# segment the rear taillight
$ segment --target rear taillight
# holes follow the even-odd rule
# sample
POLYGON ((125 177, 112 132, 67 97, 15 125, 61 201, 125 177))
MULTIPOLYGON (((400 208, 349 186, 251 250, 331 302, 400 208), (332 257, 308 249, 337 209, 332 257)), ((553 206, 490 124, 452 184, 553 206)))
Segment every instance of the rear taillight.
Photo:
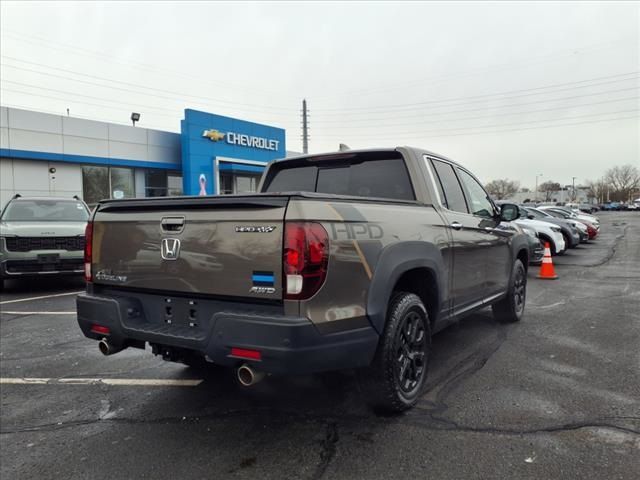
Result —
POLYGON ((85 274, 85 279, 88 283, 92 281, 92 273, 91 269, 92 257, 92 245, 93 227, 93 223, 89 222, 86 227, 85 232, 84 262, 85 274))
POLYGON ((319 223, 303 222, 287 222, 285 225, 283 259, 284 297, 288 299, 294 299, 298 300, 307 299, 314 295, 321 287, 326 277, 329 253, 329 239, 326 230, 319 223))

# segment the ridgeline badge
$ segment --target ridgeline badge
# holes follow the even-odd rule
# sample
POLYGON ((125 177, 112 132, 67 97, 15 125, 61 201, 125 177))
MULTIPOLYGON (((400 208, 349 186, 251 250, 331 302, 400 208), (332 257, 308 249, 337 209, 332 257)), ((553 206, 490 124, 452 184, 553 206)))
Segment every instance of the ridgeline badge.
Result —
POLYGON ((235 226, 235 233, 269 233, 273 232, 276 228, 276 226, 269 225, 267 226, 235 226))

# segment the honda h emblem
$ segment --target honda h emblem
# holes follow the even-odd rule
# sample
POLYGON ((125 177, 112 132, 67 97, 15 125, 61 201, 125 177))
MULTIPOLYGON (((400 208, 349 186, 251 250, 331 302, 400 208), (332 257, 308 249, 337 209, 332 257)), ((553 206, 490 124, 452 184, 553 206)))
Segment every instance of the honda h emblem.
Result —
POLYGON ((180 240, 173 238, 163 238, 161 244, 161 255, 162 259, 167 260, 177 260, 179 256, 180 246, 180 240))

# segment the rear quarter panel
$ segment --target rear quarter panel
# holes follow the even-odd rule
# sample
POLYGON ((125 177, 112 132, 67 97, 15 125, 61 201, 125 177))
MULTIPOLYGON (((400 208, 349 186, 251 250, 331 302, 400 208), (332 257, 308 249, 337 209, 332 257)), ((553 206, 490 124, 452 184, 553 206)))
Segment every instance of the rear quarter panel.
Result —
POLYGON ((291 199, 286 216, 286 221, 319 221, 327 231, 330 241, 330 253, 327 277, 324 285, 312 298, 299 302, 299 314, 307 317, 324 333, 370 325, 367 315, 367 303, 370 287, 378 269, 381 256, 386 249, 407 242, 430 244, 438 251, 445 269, 442 273, 447 279, 450 253, 448 236, 440 216, 433 207, 415 204, 357 201, 339 201, 291 199))

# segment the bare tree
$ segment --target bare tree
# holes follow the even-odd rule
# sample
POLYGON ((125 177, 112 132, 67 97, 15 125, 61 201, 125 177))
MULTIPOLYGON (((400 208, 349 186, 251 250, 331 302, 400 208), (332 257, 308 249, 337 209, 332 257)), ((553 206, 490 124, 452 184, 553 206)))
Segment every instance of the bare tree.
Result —
POLYGON ((506 179, 497 179, 499 180, 494 180, 485 185, 486 189, 492 197, 498 200, 502 200, 510 197, 518 191, 519 187, 519 182, 506 179))
POLYGON ((588 180, 585 184, 588 190, 588 194, 587 194, 590 199, 595 198, 598 203, 604 203, 607 199, 608 185, 604 178, 601 178, 595 181, 588 180))
POLYGON ((632 193, 640 188, 640 172, 638 168, 628 163, 627 165, 617 166, 611 168, 605 173, 604 180, 609 186, 611 193, 611 199, 618 201, 627 201, 632 193))
POLYGON ((548 181, 543 183, 538 186, 538 191, 545 193, 545 201, 548 202, 550 201, 554 192, 561 190, 561 186, 558 182, 548 181))

